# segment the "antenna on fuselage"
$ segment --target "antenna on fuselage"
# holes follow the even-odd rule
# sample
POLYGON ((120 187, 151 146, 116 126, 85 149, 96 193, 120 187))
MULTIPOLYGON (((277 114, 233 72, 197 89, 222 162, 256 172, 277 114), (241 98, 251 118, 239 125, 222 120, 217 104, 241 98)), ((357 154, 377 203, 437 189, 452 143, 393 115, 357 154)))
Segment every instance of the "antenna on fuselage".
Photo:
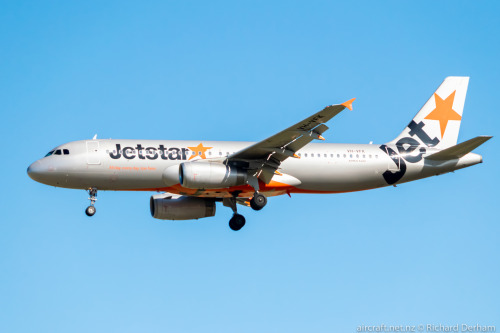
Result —
POLYGON ((92 140, 96 140, 97 138, 97 134, 95 134, 93 138, 92 139, 92 140))

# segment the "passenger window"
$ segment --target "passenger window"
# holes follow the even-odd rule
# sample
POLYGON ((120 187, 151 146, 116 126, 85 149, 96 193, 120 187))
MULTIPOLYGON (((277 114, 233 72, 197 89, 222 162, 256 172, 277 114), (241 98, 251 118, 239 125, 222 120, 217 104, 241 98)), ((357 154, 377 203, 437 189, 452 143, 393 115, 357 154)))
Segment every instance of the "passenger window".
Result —
POLYGON ((378 155, 375 155, 375 158, 378 158, 378 155))
POLYGON ((324 154, 324 157, 327 157, 327 154, 324 154))
POLYGON ((212 152, 208 152, 208 153, 211 157, 212 153, 212 152))
POLYGON ((306 154, 308 153, 303 154, 305 155, 305 157, 309 156, 306 154))
POLYGON ((346 158, 346 154, 343 154, 343 157, 346 158))
POLYGON ((298 153, 298 156, 301 157, 302 156, 301 153, 298 153))
POLYGON ((67 149, 63 149, 63 151, 64 155, 68 155, 69 154, 69 150, 67 149))
POLYGON ((372 155, 369 155, 370 160, 372 157, 372 155))
POLYGON ((363 155, 363 159, 365 159, 365 155, 363 155))
POLYGON ((359 154, 356 154, 356 158, 359 158, 359 154))
POLYGON ((354 155, 350 154, 350 158, 353 158, 353 156, 354 155))
POLYGON ((61 150, 59 149, 57 150, 56 150, 54 154, 57 155, 61 155, 61 150))
POLYGON ((337 154, 337 158, 340 158, 340 154, 337 154))
POLYGON ((335 157, 334 156, 334 154, 330 154, 331 158, 335 157))
POLYGON ((222 156, 222 152, 219 152, 219 155, 222 156))
POLYGON ((314 153, 311 153, 311 157, 314 157, 314 153))
POLYGON ((198 155, 200 155, 201 157, 202 153, 201 150, 200 152, 199 150, 198 155))

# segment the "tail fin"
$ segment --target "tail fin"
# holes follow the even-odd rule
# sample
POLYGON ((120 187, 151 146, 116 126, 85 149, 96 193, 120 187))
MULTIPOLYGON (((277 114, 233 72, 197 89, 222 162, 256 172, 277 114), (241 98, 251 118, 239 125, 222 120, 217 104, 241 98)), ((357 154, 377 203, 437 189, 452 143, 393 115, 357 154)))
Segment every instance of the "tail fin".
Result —
POLYGON ((458 137, 462 116, 466 94, 469 80, 469 77, 447 77, 400 135, 390 143, 396 144, 402 139, 407 143, 413 139, 419 144, 440 149, 444 149, 456 145, 458 137))

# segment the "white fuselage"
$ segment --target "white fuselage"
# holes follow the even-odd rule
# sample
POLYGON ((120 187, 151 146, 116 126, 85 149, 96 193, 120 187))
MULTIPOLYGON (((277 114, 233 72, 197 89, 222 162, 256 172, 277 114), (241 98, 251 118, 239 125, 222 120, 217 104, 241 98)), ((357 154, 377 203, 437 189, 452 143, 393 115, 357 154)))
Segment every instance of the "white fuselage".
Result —
MULTIPOLYGON (((224 161, 227 156, 253 144, 252 142, 218 141, 144 140, 109 140, 72 141, 57 147, 54 151, 60 150, 61 154, 53 154, 35 162, 29 167, 28 172, 32 178, 42 183, 59 187, 81 189, 157 191, 163 191, 180 194, 213 197, 229 197, 234 188, 227 188, 195 191, 183 188, 178 184, 165 184, 161 176, 166 168, 185 162, 201 160, 217 160, 224 161), (196 150, 201 145, 205 149, 196 150), (62 153, 65 149, 67 154, 62 153)), ((452 171, 482 162, 481 155, 470 153, 459 159, 443 162, 429 161, 422 158, 432 151, 409 156, 399 153, 396 145, 311 143, 298 152, 299 158, 288 158, 281 165, 271 183, 261 185, 261 191, 269 196, 291 193, 332 193, 356 191, 376 188, 410 181, 452 171), (391 150, 394 154, 390 157, 391 150)), ((239 196, 251 196, 253 190, 249 185, 241 187, 239 196)))

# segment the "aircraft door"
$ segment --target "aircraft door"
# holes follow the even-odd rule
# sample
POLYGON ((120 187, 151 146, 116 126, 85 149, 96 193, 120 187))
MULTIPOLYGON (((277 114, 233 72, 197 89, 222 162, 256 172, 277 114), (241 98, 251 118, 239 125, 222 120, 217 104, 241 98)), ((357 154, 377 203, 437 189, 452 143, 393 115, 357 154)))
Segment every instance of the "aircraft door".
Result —
POLYGON ((88 141, 86 142, 87 150, 87 164, 92 165, 96 165, 100 164, 99 149, 99 141, 91 140, 93 141, 88 141))

